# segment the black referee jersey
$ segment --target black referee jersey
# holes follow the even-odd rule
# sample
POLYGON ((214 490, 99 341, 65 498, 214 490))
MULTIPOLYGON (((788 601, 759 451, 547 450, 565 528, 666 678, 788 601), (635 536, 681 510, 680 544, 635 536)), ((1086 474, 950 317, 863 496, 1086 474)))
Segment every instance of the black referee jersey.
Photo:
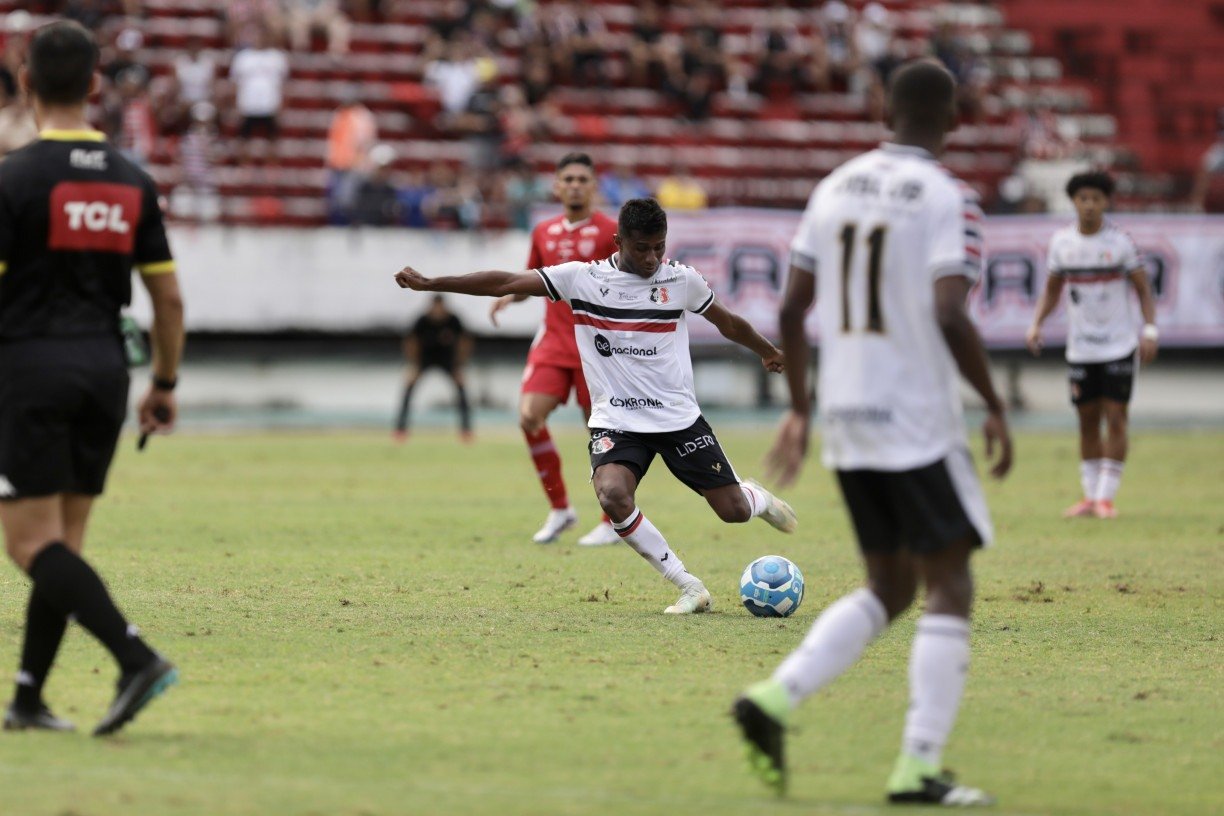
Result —
POLYGON ((35 338, 62 338, 103 334, 118 336, 120 308, 130 303, 132 265, 143 274, 169 273, 175 269, 164 228, 156 187, 150 176, 105 142, 99 131, 42 131, 39 140, 10 154, 0 165, 0 344, 35 338))

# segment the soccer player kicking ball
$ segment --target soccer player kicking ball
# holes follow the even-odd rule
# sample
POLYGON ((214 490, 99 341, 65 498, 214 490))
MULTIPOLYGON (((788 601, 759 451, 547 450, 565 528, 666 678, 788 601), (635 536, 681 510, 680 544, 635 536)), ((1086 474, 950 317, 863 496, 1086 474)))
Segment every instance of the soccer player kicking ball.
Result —
MULTIPOLYGON (((557 541, 562 533, 577 524, 577 512, 570 506, 559 455, 546 424, 548 416, 569 398, 571 388, 585 416, 589 419, 591 403, 575 338, 573 312, 565 302, 555 301, 547 303, 544 319, 530 349, 523 376, 520 401, 520 425, 551 510, 542 527, 532 536, 535 543, 546 544, 557 541)), ((566 153, 558 162, 552 191, 565 207, 565 213, 542 222, 534 228, 527 267, 534 269, 574 261, 594 261, 609 257, 615 250, 616 221, 593 208, 597 187, 593 161, 586 153, 566 153)), ((599 524, 577 540, 580 546, 598 546, 617 543, 620 539, 606 515, 599 524)), ((526 295, 506 295, 493 303, 489 317, 496 326, 498 313, 509 305, 526 299, 526 295)))
POLYGON ((1112 179, 1101 171, 1072 176, 1065 190, 1076 208, 1077 222, 1058 230, 1051 239, 1047 260, 1048 278, 1025 339, 1033 355, 1041 354, 1041 325, 1058 304, 1064 287, 1069 288, 1069 329, 1066 347, 1072 401, 1079 415, 1082 499, 1063 512, 1065 517, 1115 518, 1117 514, 1114 503, 1127 453, 1128 404, 1132 393, 1136 363, 1148 364, 1156 358, 1158 339, 1154 304, 1146 271, 1128 234, 1104 219, 1114 187, 1112 179), (1128 295, 1132 284, 1137 293, 1144 324, 1137 335, 1128 295), (1101 439, 1102 420, 1108 429, 1108 439, 1101 439))
POLYGON ((620 537, 682 592, 677 602, 663 610, 669 614, 701 613, 711 608, 711 597, 702 581, 688 571, 658 529, 636 507, 636 489, 657 454, 679 480, 704 497, 720 519, 733 524, 760 516, 782 532, 793 532, 797 522, 792 508, 753 481, 740 481, 696 403, 685 312, 700 314, 716 326, 723 336, 757 353, 767 371, 782 372, 784 355, 744 319, 719 304, 705 280, 693 268, 665 260, 667 215, 653 199, 633 199, 621 208, 615 242, 620 251, 598 262, 571 262, 520 273, 493 271, 429 279, 407 266, 395 276, 401 288, 499 297, 509 295, 543 296, 570 304, 574 314, 575 334, 592 401, 590 455, 596 496, 620 537))
POLYGON ((888 97, 894 141, 843 164, 815 188, 792 244, 792 260, 780 320, 792 404, 768 458, 783 485, 798 476, 807 447, 810 410, 803 317, 817 290, 821 350, 819 391, 824 463, 835 471, 866 565, 866 585, 825 608, 800 646, 764 681, 747 688, 732 710, 748 746, 752 768, 780 793, 786 789, 783 734, 796 706, 851 667, 871 641, 912 604, 919 580, 926 586, 926 603, 909 658, 910 700, 900 754, 886 788, 889 802, 965 806, 992 803, 983 791, 955 784, 941 769, 941 755, 959 708, 969 660, 969 619, 973 590, 969 556, 992 539, 989 513, 968 452, 956 378, 957 368, 985 401, 987 454, 1000 450, 992 474, 1002 478, 1011 464, 1011 444, 1003 404, 992 385, 981 340, 965 309, 965 298, 981 270, 980 210, 972 193, 935 160, 956 120, 954 79, 941 65, 920 60, 894 72, 888 97))

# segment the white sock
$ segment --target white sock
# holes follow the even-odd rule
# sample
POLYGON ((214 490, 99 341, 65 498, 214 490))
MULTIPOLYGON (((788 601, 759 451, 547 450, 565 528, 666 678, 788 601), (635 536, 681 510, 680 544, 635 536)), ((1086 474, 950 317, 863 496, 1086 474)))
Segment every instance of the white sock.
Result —
POLYGON ((838 677, 856 662, 868 644, 885 629, 888 623, 887 611, 877 596, 867 588, 861 588, 836 601, 822 612, 799 647, 787 657, 773 674, 773 679, 783 685, 789 695, 792 707, 838 677))
POLYGON ((636 552, 644 558, 662 575, 678 587, 682 587, 694 580, 693 576, 687 572, 683 563, 671 549, 658 529, 636 507, 625 520, 620 522, 613 522, 613 527, 621 538, 636 552))
POLYGON ((768 495, 759 488, 742 481, 740 486, 748 502, 751 509, 751 517, 754 518, 760 516, 768 506, 769 500, 768 495))
POLYGON ((1081 482, 1084 498, 1088 500, 1095 500, 1100 476, 1102 459, 1085 459, 1080 462, 1081 482))
POLYGON ((966 680, 969 660, 969 623, 967 619, 951 615, 924 614, 919 620, 912 649, 909 672, 911 702, 907 713, 903 741, 903 751, 935 765, 939 765, 943 748, 955 721, 966 680))
POLYGON ((1113 501, 1119 488, 1125 462, 1111 459, 1102 459, 1101 462, 1099 479, 1095 489, 1095 499, 1113 501))

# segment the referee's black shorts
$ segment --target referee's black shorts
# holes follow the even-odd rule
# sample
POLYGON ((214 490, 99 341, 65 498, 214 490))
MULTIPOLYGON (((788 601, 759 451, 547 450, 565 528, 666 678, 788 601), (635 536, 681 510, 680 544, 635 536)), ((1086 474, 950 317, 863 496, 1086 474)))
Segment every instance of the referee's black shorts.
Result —
POLYGON ((126 412, 129 378, 119 337, 104 335, 84 338, 44 338, 0 343, 0 500, 46 496, 64 492, 101 495, 126 412))

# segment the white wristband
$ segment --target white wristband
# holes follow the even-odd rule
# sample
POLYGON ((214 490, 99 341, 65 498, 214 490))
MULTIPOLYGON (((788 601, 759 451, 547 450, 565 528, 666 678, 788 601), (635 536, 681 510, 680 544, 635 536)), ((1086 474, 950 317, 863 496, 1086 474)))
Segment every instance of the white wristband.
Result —
POLYGON ((1148 323, 1144 325, 1142 329, 1141 335, 1143 339, 1154 341, 1157 341, 1159 337, 1159 331, 1157 325, 1148 323))

